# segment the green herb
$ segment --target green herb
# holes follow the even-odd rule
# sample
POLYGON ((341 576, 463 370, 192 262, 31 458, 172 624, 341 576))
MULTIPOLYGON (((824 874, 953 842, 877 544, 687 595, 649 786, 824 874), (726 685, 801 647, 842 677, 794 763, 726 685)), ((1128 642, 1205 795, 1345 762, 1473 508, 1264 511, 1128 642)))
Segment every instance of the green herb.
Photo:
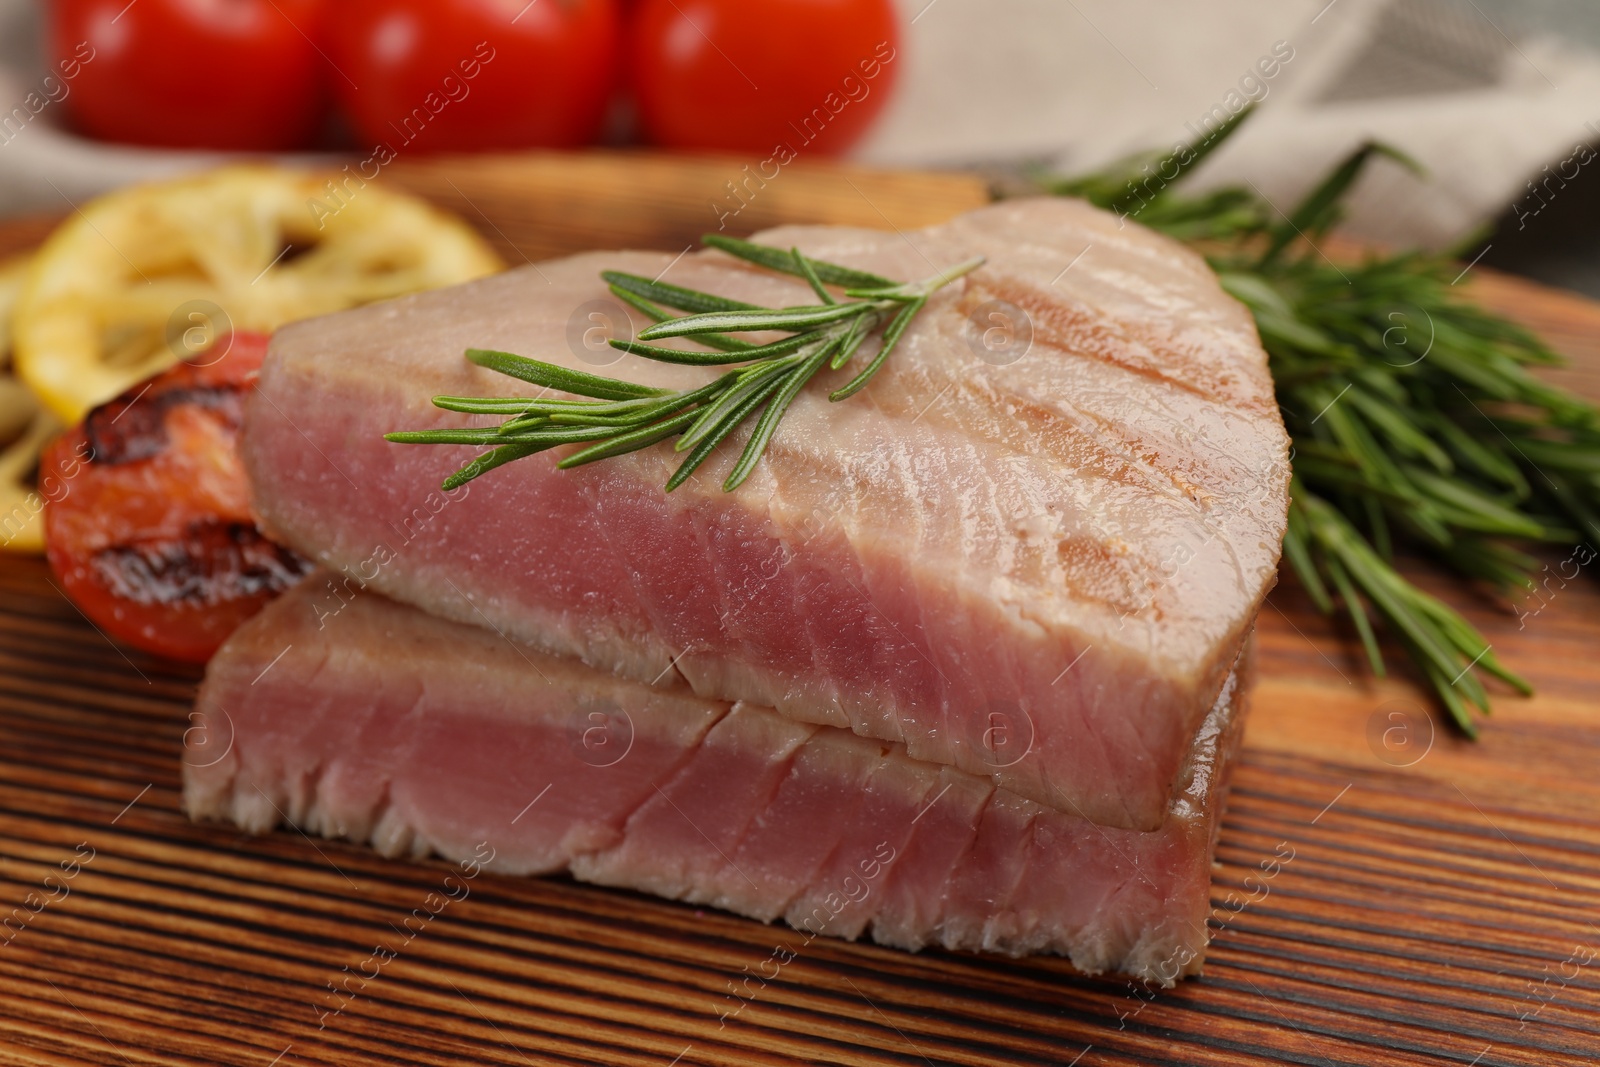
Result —
POLYGON ((1093 176, 1047 182, 1049 191, 1079 196, 1200 247, 1229 292, 1252 310, 1271 365, 1280 407, 1294 443, 1293 499, 1284 554, 1321 611, 1347 610, 1376 674, 1385 670, 1370 615, 1376 615, 1402 644, 1456 724, 1470 736, 1491 704, 1477 672, 1494 675, 1525 694, 1531 688, 1497 661, 1487 640, 1455 611, 1406 580, 1391 566, 1391 545, 1399 538, 1464 577, 1505 595, 1530 588, 1539 563, 1518 546, 1528 542, 1600 545, 1600 414, 1593 405, 1533 378, 1528 367, 1559 363, 1557 355, 1526 330, 1463 299, 1452 286, 1464 272, 1450 257, 1420 254, 1370 255, 1361 264, 1335 265, 1315 245, 1340 219, 1340 203, 1366 164, 1381 155, 1414 167, 1401 153, 1372 143, 1352 154, 1285 216, 1249 189, 1226 188, 1196 198, 1177 195, 1173 183, 1235 130, 1247 112, 1216 130, 1205 143, 1162 157, 1153 153, 1093 176))
POLYGON ((875 333, 881 333, 877 351, 862 369, 829 396, 841 402, 865 387, 884 365, 909 324, 935 291, 983 265, 983 258, 974 258, 915 283, 902 283, 787 251, 718 235, 706 235, 703 243, 765 268, 802 277, 816 293, 819 304, 775 309, 738 302, 631 274, 602 272, 613 294, 655 321, 633 341, 611 340, 613 348, 656 361, 701 366, 739 365, 704 385, 686 390, 654 389, 506 353, 473 349, 465 354, 470 361, 534 385, 590 399, 434 397, 434 404, 447 410, 504 417, 498 426, 476 429, 397 432, 386 436, 395 442, 482 445, 492 449, 444 480, 450 490, 506 463, 563 445, 584 444, 557 463, 564 469, 624 454, 676 437, 675 450, 689 453, 665 485, 669 492, 683 483, 741 426, 754 417, 755 425, 722 488, 732 492, 751 474, 794 398, 821 370, 842 370, 875 333), (788 334, 779 340, 757 345, 733 335, 769 331, 788 334), (684 337, 704 345, 703 349, 671 348, 650 342, 684 337), (690 313, 673 317, 666 308, 690 313), (842 289, 842 302, 829 288, 842 289))

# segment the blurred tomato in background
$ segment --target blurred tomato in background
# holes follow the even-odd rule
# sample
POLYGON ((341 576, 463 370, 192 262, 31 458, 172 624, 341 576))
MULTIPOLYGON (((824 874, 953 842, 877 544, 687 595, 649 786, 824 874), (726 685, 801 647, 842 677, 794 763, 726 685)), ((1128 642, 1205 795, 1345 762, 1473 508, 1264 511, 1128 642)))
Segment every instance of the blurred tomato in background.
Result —
POLYGON ((631 19, 629 53, 642 130, 649 141, 666 147, 771 152, 779 145, 825 154, 841 153, 860 138, 885 103, 896 75, 898 32, 892 0, 639 0, 631 19))
POLYGON ((290 150, 311 143, 322 120, 326 63, 313 44, 320 32, 322 0, 62 0, 52 0, 48 25, 51 63, 83 61, 64 104, 76 129, 98 139, 164 147, 251 150, 290 150))
POLYGON ((597 139, 615 88, 620 31, 618 0, 343 0, 336 0, 327 9, 329 54, 341 74, 333 84, 343 110, 364 143, 414 144, 421 151, 465 151, 527 147, 578 147, 597 139))
POLYGON ((337 147, 373 147, 418 153, 580 147, 600 140, 615 101, 632 96, 643 140, 667 148, 770 153, 783 144, 795 153, 838 154, 857 142, 887 102, 899 68, 899 36, 892 0, 135 0, 49 0, 47 52, 52 68, 71 73, 72 90, 62 101, 75 129, 96 139, 160 147, 272 152, 337 147))

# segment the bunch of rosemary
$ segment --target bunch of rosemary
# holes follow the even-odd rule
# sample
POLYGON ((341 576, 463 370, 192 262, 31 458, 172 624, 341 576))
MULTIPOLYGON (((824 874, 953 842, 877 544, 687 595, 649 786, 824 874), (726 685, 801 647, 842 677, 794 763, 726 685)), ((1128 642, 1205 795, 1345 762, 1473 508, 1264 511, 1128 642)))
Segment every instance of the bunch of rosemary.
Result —
POLYGON ((1214 132, 1206 142, 1165 155, 1153 153, 1090 176, 1046 181, 1048 191, 1080 197, 1190 243, 1204 251, 1226 289, 1254 312, 1294 448, 1294 477, 1285 555, 1321 611, 1347 610, 1376 674, 1385 671, 1371 616, 1380 618, 1406 650, 1461 730, 1476 735, 1474 707, 1487 714, 1489 698, 1475 671, 1487 672, 1526 694, 1530 686, 1498 662, 1486 639, 1452 608, 1404 579, 1390 563, 1397 540, 1505 596, 1531 588, 1540 563, 1522 549, 1529 543, 1600 546, 1600 410, 1531 376, 1528 367, 1558 363, 1557 355, 1526 330, 1467 301, 1452 287, 1464 271, 1446 255, 1370 255, 1358 265, 1336 266, 1316 246, 1341 218, 1340 202, 1369 160, 1381 155, 1414 167, 1403 155, 1382 145, 1366 144, 1337 167, 1291 212, 1281 214, 1251 189, 1226 188, 1191 197, 1176 193, 1174 184, 1239 126, 1247 111, 1214 132))

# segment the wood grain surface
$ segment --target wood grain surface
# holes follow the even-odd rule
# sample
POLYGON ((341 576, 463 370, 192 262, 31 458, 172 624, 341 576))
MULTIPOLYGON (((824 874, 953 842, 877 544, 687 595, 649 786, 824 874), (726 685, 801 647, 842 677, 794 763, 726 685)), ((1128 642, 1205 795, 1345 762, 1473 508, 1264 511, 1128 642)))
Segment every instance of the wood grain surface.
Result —
MULTIPOLYGON (((444 864, 387 862, 364 850, 283 831, 259 838, 188 822, 179 805, 179 758, 198 673, 114 648, 61 596, 36 560, 0 560, 0 918, 14 916, 0 934, 0 1064, 672 1064, 1407 1065, 1568 1065, 1600 1060, 1600 585, 1586 574, 1520 618, 1452 585, 1420 562, 1408 569, 1469 613, 1505 661, 1540 687, 1532 700, 1504 694, 1477 744, 1431 729, 1420 690, 1404 678, 1371 680, 1352 634, 1319 616, 1292 582, 1279 587, 1261 618, 1261 681, 1219 847, 1211 955, 1204 976, 1168 992, 1078 975, 1062 960, 903 952, 817 939, 735 1019, 719 1024, 729 982, 797 938, 785 928, 564 880, 482 876, 331 1015, 332 987, 372 967, 370 955, 450 872, 444 864)), ((392 179, 463 212, 515 261, 584 248, 629 245, 677 249, 717 222, 710 206, 744 161, 596 155, 396 166, 392 179)), ((911 227, 982 202, 982 183, 963 177, 892 175, 795 164, 755 195, 727 228, 734 233, 785 219, 911 227)), ((1471 291, 1541 330, 1575 361, 1563 379, 1600 397, 1600 305, 1476 270, 1471 291)), ((27 224, 0 231, 0 253, 38 239, 27 224)))

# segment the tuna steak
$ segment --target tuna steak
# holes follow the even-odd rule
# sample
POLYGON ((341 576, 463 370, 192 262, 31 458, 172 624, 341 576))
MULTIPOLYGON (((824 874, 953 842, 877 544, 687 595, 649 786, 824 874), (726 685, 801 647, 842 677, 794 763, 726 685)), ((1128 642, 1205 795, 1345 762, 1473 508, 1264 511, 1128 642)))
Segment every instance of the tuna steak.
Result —
POLYGON ((578 879, 726 909, 766 921, 782 918, 807 935, 870 936, 891 946, 1066 954, 1084 971, 1118 970, 1162 983, 1198 969, 1205 945, 1211 851, 1243 707, 1232 677, 1189 748, 1178 794, 1155 832, 1108 828, 1038 805, 977 775, 909 758, 904 746, 784 718, 766 707, 708 701, 681 684, 653 688, 521 646, 488 630, 439 619, 366 592, 331 613, 322 602, 327 576, 317 574, 237 631, 211 663, 187 741, 183 793, 191 817, 229 820, 255 833, 289 821, 305 831, 370 843, 384 854, 479 861, 509 875, 569 871, 578 879))
MULTIPOLYGON (((499 348, 590 371, 597 356, 582 343, 609 267, 772 306, 815 302, 802 282, 751 268, 722 254, 593 253, 531 266, 497 277, 290 326, 277 334, 246 419, 243 447, 258 513, 275 536, 362 587, 645 683, 679 672, 700 696, 772 706, 787 718, 905 744, 911 757, 985 776, 1021 796, 1110 825, 1151 830, 1166 814, 1195 734, 1216 698, 1275 573, 1287 509, 1287 442, 1252 321, 1193 252, 1075 201, 1046 199, 1005 203, 908 235, 823 227, 778 229, 756 239, 898 278, 919 278, 979 253, 989 264, 936 295, 867 392, 833 405, 820 384, 799 396, 752 479, 731 495, 719 487, 743 436, 670 497, 661 490, 678 458, 665 446, 563 473, 550 453, 511 464, 446 497, 437 487, 474 449, 385 443, 383 432, 469 423, 429 405, 433 394, 509 395, 518 384, 465 362, 465 347, 499 348)), ((698 383, 713 371, 621 357, 603 373, 664 386, 698 383)))

